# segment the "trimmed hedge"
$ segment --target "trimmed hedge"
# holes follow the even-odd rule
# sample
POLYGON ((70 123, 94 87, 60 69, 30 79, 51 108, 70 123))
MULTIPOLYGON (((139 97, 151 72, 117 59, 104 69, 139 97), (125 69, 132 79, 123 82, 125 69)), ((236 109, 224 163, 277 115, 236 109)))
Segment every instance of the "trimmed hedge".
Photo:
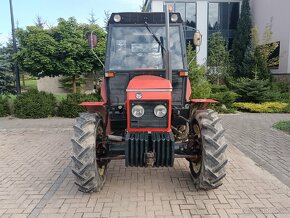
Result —
POLYGON ((14 102, 14 115, 19 118, 42 118, 51 117, 55 115, 56 107, 56 99, 53 94, 46 93, 42 91, 40 93, 36 90, 29 90, 29 91, 18 96, 16 98, 14 102))
POLYGON ((11 114, 10 112, 9 101, 7 96, 4 96, 0 95, 0 117, 4 117, 9 115, 11 114))
POLYGON ((258 113, 290 113, 290 107, 288 103, 278 102, 266 102, 264 103, 259 104, 253 103, 234 103, 233 106, 242 111, 258 113))
POLYGON ((85 112, 86 110, 86 108, 82 106, 79 105, 80 103, 85 102, 93 102, 98 101, 97 95, 92 94, 88 95, 84 94, 76 93, 74 94, 68 94, 66 98, 61 101, 58 106, 57 112, 57 116, 69 118, 74 118, 78 116, 80 114, 78 113, 85 112))

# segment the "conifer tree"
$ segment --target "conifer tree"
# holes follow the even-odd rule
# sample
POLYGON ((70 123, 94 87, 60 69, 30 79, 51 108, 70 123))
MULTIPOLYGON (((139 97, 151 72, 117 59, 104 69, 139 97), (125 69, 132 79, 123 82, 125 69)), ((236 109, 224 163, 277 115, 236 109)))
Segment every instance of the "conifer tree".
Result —
POLYGON ((13 54, 12 46, 12 42, 10 41, 5 45, 7 46, 0 47, 0 94, 5 94, 10 93, 14 94, 15 93, 14 78, 12 68, 12 52, 13 54))
POLYGON ((229 68, 230 68, 229 63, 229 52, 228 52, 226 47, 226 43, 221 33, 222 32, 215 32, 210 38, 208 44, 208 58, 207 62, 208 68, 208 77, 212 83, 217 84, 218 84, 227 76, 229 68))
POLYGON ((234 36, 232 52, 233 60, 233 64, 235 68, 235 70, 233 74, 234 77, 245 77, 247 72, 244 72, 244 69, 242 63, 244 59, 247 49, 251 42, 251 32, 252 24, 249 0, 243 0, 240 18, 238 22, 237 29, 234 36))

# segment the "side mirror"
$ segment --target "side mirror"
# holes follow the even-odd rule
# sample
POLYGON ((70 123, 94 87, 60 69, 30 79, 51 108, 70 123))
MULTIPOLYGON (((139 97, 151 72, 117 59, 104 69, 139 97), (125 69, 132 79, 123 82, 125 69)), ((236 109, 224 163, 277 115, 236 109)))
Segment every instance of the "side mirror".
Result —
POLYGON ((202 36, 200 32, 198 31, 197 30, 194 34, 194 36, 193 41, 195 46, 198 47, 201 45, 202 41, 202 36))
POLYGON ((93 32, 89 33, 88 32, 87 37, 88 43, 90 47, 91 48, 95 48, 97 45, 97 35, 93 32))
POLYGON ((89 47, 90 46, 92 54, 93 53, 100 63, 102 66, 104 70, 105 68, 105 67, 103 63, 96 53, 95 53, 93 48, 95 48, 96 47, 98 42, 97 41, 97 36, 95 32, 96 31, 91 31, 93 32, 88 32, 87 31, 86 36, 88 43, 89 47))

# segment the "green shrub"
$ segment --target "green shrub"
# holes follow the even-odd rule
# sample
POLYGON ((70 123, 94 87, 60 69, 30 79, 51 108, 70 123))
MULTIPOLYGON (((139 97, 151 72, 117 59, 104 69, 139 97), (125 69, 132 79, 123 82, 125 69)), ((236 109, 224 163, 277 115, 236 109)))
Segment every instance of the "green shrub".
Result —
POLYGON ((29 91, 18 96, 17 97, 14 102, 14 113, 16 117, 21 118, 43 118, 50 117, 55 115, 56 104, 56 100, 53 94, 46 93, 42 91, 40 93, 36 90, 29 90, 29 91))
POLYGON ((229 108, 233 106, 231 105, 236 101, 239 96, 237 93, 230 91, 227 91, 223 92, 213 93, 211 96, 211 98, 218 101, 222 104, 229 108))
POLYGON ((271 89, 273 92, 282 93, 287 93, 289 91, 288 86, 288 84, 280 81, 274 81, 276 82, 272 82, 271 85, 271 89))
POLYGON ((189 77, 191 84, 191 92, 192 90, 191 98, 195 99, 204 98, 209 98, 211 93, 211 86, 209 82, 207 81, 206 76, 206 67, 197 65, 196 60, 196 53, 193 49, 192 45, 189 43, 187 47, 187 59, 190 63, 189 64, 189 70, 188 68, 189 77))
POLYGON ((211 87, 212 93, 217 93, 222 92, 229 91, 229 88, 225 85, 220 85, 212 84, 211 87))
POLYGON ((71 94, 67 95, 67 97, 60 102, 58 107, 57 114, 58 116, 62 117, 73 118, 77 117, 79 113, 86 111, 86 108, 82 106, 78 105, 82 102, 93 102, 98 101, 98 100, 97 96, 92 94, 90 95, 75 93, 76 94, 71 94))
POLYGON ((265 96, 265 99, 266 97, 267 101, 274 102, 283 102, 290 103, 290 92, 281 93, 281 92, 268 91, 265 96))
POLYGON ((244 78, 240 78, 235 81, 232 81, 231 84, 232 87, 235 92, 241 96, 238 99, 238 101, 243 102, 249 102, 258 103, 267 101, 267 94, 270 89, 270 84, 268 80, 263 80, 244 78))
POLYGON ((240 96, 234 92, 230 91, 227 86, 223 85, 212 85, 212 93, 210 97, 212 99, 219 101, 219 103, 210 105, 210 108, 220 113, 234 113, 236 109, 232 108, 232 104, 236 101, 236 99, 240 96))
POLYGON ((4 117, 8 115, 10 115, 10 110, 8 97, 6 96, 4 96, 0 95, 0 117, 4 117))
POLYGON ((233 106, 242 111, 252 112, 257 113, 290 113, 290 108, 288 103, 278 102, 267 102, 259 104, 251 103, 234 103, 233 106))

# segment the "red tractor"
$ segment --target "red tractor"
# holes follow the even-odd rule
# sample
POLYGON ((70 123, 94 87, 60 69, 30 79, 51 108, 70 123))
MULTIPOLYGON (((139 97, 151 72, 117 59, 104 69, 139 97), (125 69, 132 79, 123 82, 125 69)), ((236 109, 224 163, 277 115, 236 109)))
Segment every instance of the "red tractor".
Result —
MULTIPOLYGON (((107 47, 105 67, 101 90, 102 102, 85 102, 81 104, 87 108, 88 113, 82 113, 76 120, 72 141, 73 147, 73 173, 80 191, 85 192, 100 191, 104 184, 108 165, 111 160, 124 159, 126 167, 173 167, 175 158, 185 158, 188 162, 193 181, 197 188, 210 189, 220 186, 225 175, 225 166, 227 162, 225 152, 227 145, 224 138, 224 130, 216 113, 212 110, 207 109, 207 105, 215 100, 191 99, 191 86, 188 78, 185 42, 183 24, 180 13, 164 13, 113 13, 108 23, 107 47)), ((96 43, 96 36, 92 34, 90 38, 90 42, 96 43)))

